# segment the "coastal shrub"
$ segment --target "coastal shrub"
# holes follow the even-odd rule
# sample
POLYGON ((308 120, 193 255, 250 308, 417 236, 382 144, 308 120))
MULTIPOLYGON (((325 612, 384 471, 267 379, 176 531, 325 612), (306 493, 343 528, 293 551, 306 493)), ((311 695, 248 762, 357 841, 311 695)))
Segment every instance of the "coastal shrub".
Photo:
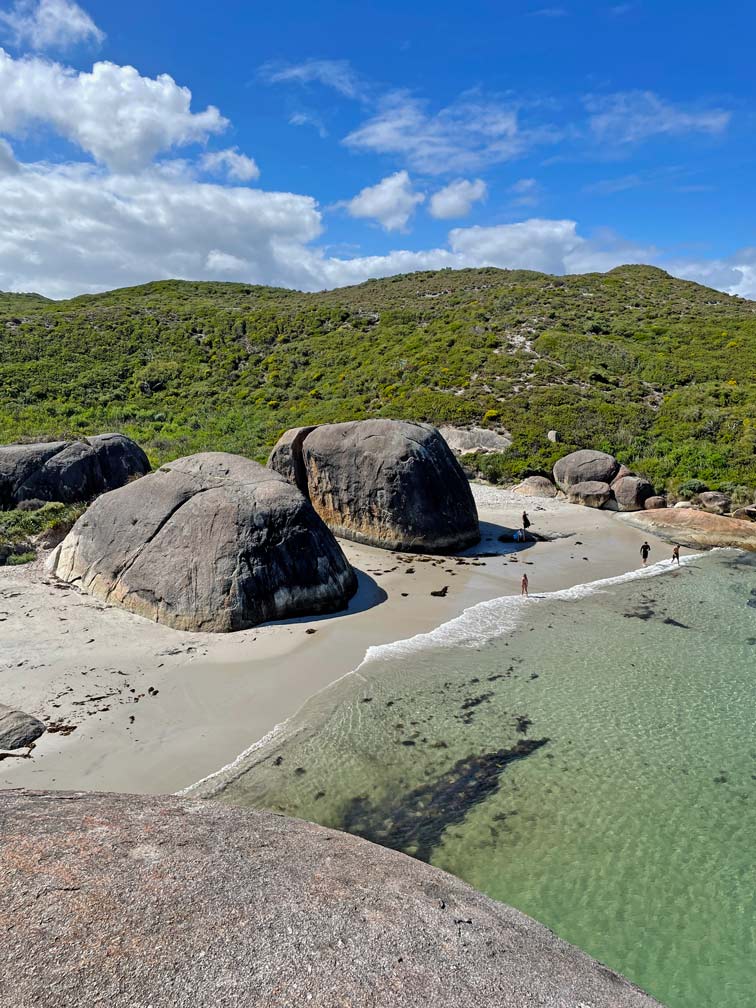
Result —
POLYGON ((13 554, 9 555, 4 563, 8 566, 17 566, 26 564, 32 562, 36 559, 36 552, 32 550, 18 554, 13 554))
POLYGON ((671 277, 656 268, 632 266, 585 276, 551 277, 531 271, 476 269, 409 274, 316 294, 236 284, 165 281, 56 303, 34 295, 0 294, 0 444, 120 430, 143 445, 153 466, 199 450, 225 450, 264 460, 279 432, 291 426, 378 417, 507 427, 515 441, 504 459, 481 461, 493 478, 514 480, 536 471, 549 473, 555 457, 584 446, 611 452, 662 490, 695 479, 709 486, 756 486, 756 304, 671 277), (546 430, 559 431, 559 445, 546 443, 546 430))
POLYGON ((690 479, 681 483, 677 489, 678 496, 683 499, 689 500, 696 495, 709 490, 708 485, 696 479, 690 479))

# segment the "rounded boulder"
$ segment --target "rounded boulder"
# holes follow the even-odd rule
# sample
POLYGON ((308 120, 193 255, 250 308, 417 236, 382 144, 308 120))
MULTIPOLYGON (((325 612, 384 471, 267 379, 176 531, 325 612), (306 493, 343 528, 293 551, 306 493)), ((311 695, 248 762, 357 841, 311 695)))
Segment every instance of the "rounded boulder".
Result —
POLYGON ((568 499, 570 503, 596 508, 602 508, 610 501, 612 494, 609 484, 599 481, 589 481, 572 485, 567 492, 568 499))
POLYGON ((636 511, 644 509, 646 500, 653 495, 653 486, 646 480, 635 475, 627 474, 615 479, 610 486, 619 511, 636 511))
POLYGON ((356 837, 268 812, 246 810, 210 801, 109 794, 14 791, 0 796, 0 920, 5 922, 2 985, 15 1008, 147 1008, 289 1008, 310 1004, 319 1008, 427 1008, 660 1008, 652 997, 522 913, 485 896, 441 870, 356 837))
POLYGON ((321 425, 306 435, 301 443, 302 461, 306 475, 307 493, 316 511, 337 536, 385 549, 432 553, 452 552, 464 549, 480 541, 477 511, 470 487, 458 461, 438 430, 427 424, 380 419, 321 425))
POLYGON ((556 486, 547 477, 539 476, 529 476, 513 488, 513 492, 526 496, 540 497, 545 498, 556 498, 558 492, 556 486))
POLYGON ((599 482, 610 484, 616 477, 620 468, 618 461, 613 456, 603 452, 589 449, 585 449, 571 453, 556 462, 553 470, 554 480, 559 488, 566 491, 571 487, 577 484, 591 482, 599 482))
POLYGON ((50 557, 50 571, 104 601, 118 604, 130 611, 181 630, 224 632, 241 630, 270 620, 342 610, 357 587, 355 575, 335 540, 303 495, 280 475, 248 459, 224 453, 205 453, 176 460, 150 475, 98 498, 50 557))

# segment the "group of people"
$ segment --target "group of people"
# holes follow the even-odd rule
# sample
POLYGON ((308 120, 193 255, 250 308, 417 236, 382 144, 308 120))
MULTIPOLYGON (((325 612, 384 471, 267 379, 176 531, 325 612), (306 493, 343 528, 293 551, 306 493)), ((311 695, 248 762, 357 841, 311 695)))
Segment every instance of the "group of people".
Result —
MULTIPOLYGON (((640 546, 640 554, 642 559, 643 567, 647 566, 651 551, 651 545, 646 541, 640 546)), ((528 596, 529 592, 529 581, 527 573, 523 573, 521 580, 521 596, 528 596)), ((522 535, 524 540, 527 531, 531 525, 529 517, 526 511, 522 512, 522 535)), ((671 562, 680 566, 680 546, 675 544, 672 553, 671 562)))

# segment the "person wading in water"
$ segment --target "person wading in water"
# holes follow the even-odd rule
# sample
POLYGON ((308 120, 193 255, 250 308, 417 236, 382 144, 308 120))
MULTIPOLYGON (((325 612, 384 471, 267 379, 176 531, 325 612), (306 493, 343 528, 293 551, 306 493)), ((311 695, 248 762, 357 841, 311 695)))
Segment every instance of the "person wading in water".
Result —
POLYGON ((640 554, 642 558, 644 568, 647 564, 651 548, 648 542, 644 542, 640 549, 640 554))

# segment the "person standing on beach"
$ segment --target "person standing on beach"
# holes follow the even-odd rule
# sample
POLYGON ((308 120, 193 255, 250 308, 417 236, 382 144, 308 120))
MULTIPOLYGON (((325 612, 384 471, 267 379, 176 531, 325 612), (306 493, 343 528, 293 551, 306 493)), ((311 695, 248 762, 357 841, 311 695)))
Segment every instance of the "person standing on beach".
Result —
POLYGON ((672 557, 672 563, 676 562, 679 567, 680 565, 680 545, 675 545, 673 550, 672 557))
POLYGON ((523 511, 522 516, 522 528, 524 533, 527 533, 527 531, 530 527, 531 523, 528 516, 527 512, 523 511))
POLYGON ((640 549, 640 554, 642 558, 644 568, 647 564, 651 548, 646 540, 642 545, 640 549))
POLYGON ((524 573, 521 580, 521 595, 527 597, 529 594, 529 582, 528 578, 527 573, 524 573))

